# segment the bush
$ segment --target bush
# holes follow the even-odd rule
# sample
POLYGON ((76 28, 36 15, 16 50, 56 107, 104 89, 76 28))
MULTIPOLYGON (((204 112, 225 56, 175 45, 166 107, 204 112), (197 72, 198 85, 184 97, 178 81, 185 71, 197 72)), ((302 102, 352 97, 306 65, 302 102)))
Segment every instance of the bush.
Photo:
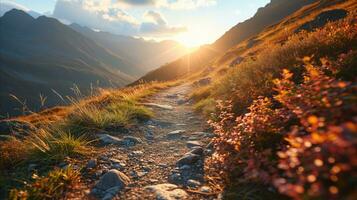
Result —
POLYGON ((238 114, 242 114, 248 111, 247 109, 252 103, 256 99, 260 96, 272 97, 275 93, 273 80, 280 77, 281 70, 286 68, 294 73, 293 81, 300 81, 304 71, 304 62, 303 58, 307 55, 312 57, 310 61, 319 65, 323 65, 325 60, 329 60, 333 66, 337 68, 336 75, 337 76, 346 80, 352 80, 357 76, 355 64, 356 64, 357 40, 357 24, 353 13, 349 17, 341 21, 326 25, 325 27, 314 32, 302 32, 296 35, 292 35, 284 45, 278 44, 270 44, 268 48, 260 52, 255 60, 248 59, 244 62, 234 68, 231 68, 228 73, 219 80, 203 89, 204 93, 200 92, 194 95, 199 97, 200 93, 205 94, 203 98, 207 97, 232 100, 233 106, 233 111, 238 114), (207 87, 210 91, 204 91, 207 87))
POLYGON ((71 167, 66 168, 68 169, 56 169, 50 172, 47 176, 43 177, 38 177, 37 175, 33 175, 34 182, 26 184, 22 189, 14 189, 10 191, 9 199, 14 200, 39 199, 47 200, 60 199, 66 199, 66 192, 67 192, 79 186, 80 182, 80 175, 79 171, 75 170, 71 167))
POLYGON ((227 183, 240 182, 258 182, 269 185, 273 184, 280 192, 296 199, 343 199, 352 195, 356 188, 355 181, 357 177, 354 173, 357 169, 357 164, 355 157, 357 150, 357 121, 356 88, 352 83, 339 80, 332 76, 331 66, 317 67, 309 64, 310 59, 305 57, 306 67, 302 82, 293 82, 294 74, 287 70, 283 71, 282 78, 274 81, 276 93, 273 98, 258 97, 249 108, 246 114, 236 117, 232 110, 233 104, 229 102, 219 104, 220 113, 219 120, 211 123, 219 137, 214 140, 216 151, 210 162, 217 169, 221 169, 220 173, 226 177, 227 183))

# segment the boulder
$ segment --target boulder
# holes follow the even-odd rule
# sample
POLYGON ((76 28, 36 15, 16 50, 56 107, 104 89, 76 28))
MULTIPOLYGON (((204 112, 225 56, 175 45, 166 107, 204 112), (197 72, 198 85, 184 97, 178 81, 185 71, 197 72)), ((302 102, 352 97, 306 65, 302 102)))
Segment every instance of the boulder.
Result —
POLYGON ((187 165, 192 165, 196 163, 197 161, 201 159, 201 156, 195 154, 189 153, 187 153, 176 162, 176 165, 180 166, 187 165))
POLYGON ((175 185, 166 183, 167 184, 163 184, 148 186, 144 188, 147 190, 155 194, 157 200, 175 200, 186 199, 188 195, 185 191, 179 188, 175 185))
POLYGON ((126 187, 130 182, 130 179, 123 173, 117 170, 113 169, 111 170, 110 170, 102 176, 98 182, 95 186, 95 188, 100 190, 105 191, 114 187, 120 188, 118 190, 118 192, 122 189, 126 187))

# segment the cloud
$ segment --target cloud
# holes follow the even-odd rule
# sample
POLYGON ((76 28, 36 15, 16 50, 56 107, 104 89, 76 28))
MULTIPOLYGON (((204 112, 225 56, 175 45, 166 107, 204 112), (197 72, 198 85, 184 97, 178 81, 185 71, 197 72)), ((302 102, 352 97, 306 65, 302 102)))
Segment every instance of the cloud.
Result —
POLYGON ((151 6, 162 7, 170 9, 194 9, 199 7, 203 7, 215 5, 217 1, 218 0, 122 0, 120 1, 118 0, 118 3, 133 6, 151 6))
POLYGON ((94 0, 57 0, 57 2, 54 9, 53 16, 61 20, 69 22, 77 23, 95 29, 112 32, 112 33, 130 35, 136 34, 140 23, 135 19, 127 13, 121 9, 118 4, 114 3, 110 0, 100 0, 102 1, 94 0))
MULTIPOLYGON (((145 21, 142 23, 130 15, 121 8, 121 1, 105 0, 57 0, 53 14, 53 16, 65 23, 77 23, 91 28, 114 33, 119 34, 137 36, 171 36, 188 30, 184 27, 180 26, 170 26, 164 17, 160 13, 153 11, 149 11, 144 14, 145 21)), ((127 3, 138 5, 145 5, 155 3, 155 0, 123 0, 127 3)))
POLYGON ((188 31, 187 30, 187 28, 183 26, 169 26, 166 20, 160 13, 153 11, 147 11, 144 15, 146 22, 142 23, 140 27, 140 33, 143 35, 152 35, 169 36, 188 31))

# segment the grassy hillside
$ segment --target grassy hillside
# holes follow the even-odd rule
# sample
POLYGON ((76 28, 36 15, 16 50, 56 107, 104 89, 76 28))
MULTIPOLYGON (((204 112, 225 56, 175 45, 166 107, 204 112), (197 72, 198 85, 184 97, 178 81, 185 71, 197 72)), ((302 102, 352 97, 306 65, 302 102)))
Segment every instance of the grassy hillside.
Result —
POLYGON ((261 33, 235 46, 215 61, 215 67, 210 73, 202 72, 200 76, 209 77, 213 80, 211 84, 196 88, 191 97, 195 100, 197 111, 205 113, 211 120, 210 122, 218 137, 214 141, 216 151, 209 163, 213 172, 222 178, 216 180, 225 188, 225 199, 239 199, 247 196, 252 199, 284 199, 289 197, 293 199, 353 199, 355 195, 356 165, 354 159, 356 152, 357 109, 356 104, 356 58, 357 52, 356 1, 341 1, 337 5, 325 0, 302 8, 279 23, 267 28, 261 33), (348 17, 337 22, 329 23, 319 29, 310 29, 296 33, 305 23, 320 22, 326 11, 332 16, 338 8, 349 12, 348 17))

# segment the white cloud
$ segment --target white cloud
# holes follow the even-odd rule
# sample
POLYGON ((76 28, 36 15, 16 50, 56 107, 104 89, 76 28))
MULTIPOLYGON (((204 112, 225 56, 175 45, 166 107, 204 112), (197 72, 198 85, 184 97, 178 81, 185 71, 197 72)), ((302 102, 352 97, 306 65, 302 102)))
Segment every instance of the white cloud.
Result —
POLYGON ((122 2, 129 3, 133 5, 150 5, 160 2, 156 0, 124 0, 120 1, 108 0, 57 0, 53 15, 55 17, 66 23, 77 23, 91 28, 114 33, 127 35, 138 36, 148 35, 153 36, 171 36, 188 30, 182 26, 171 26, 159 12, 149 11, 144 14, 144 20, 143 24, 122 9, 122 2))
POLYGON ((139 26, 139 22, 123 10, 119 8, 118 4, 114 3, 110 0, 100 0, 102 1, 94 0, 57 0, 57 2, 53 14, 54 17, 70 22, 74 22, 92 28, 119 34, 131 35, 136 34, 139 26))
POLYGON ((159 12, 151 11, 147 11, 144 15, 146 22, 142 23, 140 29, 140 33, 144 35, 153 35, 168 36, 173 35, 187 31, 187 28, 183 26, 169 26, 166 20, 159 12))
POLYGON ((149 6, 162 7, 170 9, 194 9, 200 7, 212 6, 216 4, 217 0, 121 0, 122 1, 118 0, 118 4, 120 4, 132 6, 149 6))

